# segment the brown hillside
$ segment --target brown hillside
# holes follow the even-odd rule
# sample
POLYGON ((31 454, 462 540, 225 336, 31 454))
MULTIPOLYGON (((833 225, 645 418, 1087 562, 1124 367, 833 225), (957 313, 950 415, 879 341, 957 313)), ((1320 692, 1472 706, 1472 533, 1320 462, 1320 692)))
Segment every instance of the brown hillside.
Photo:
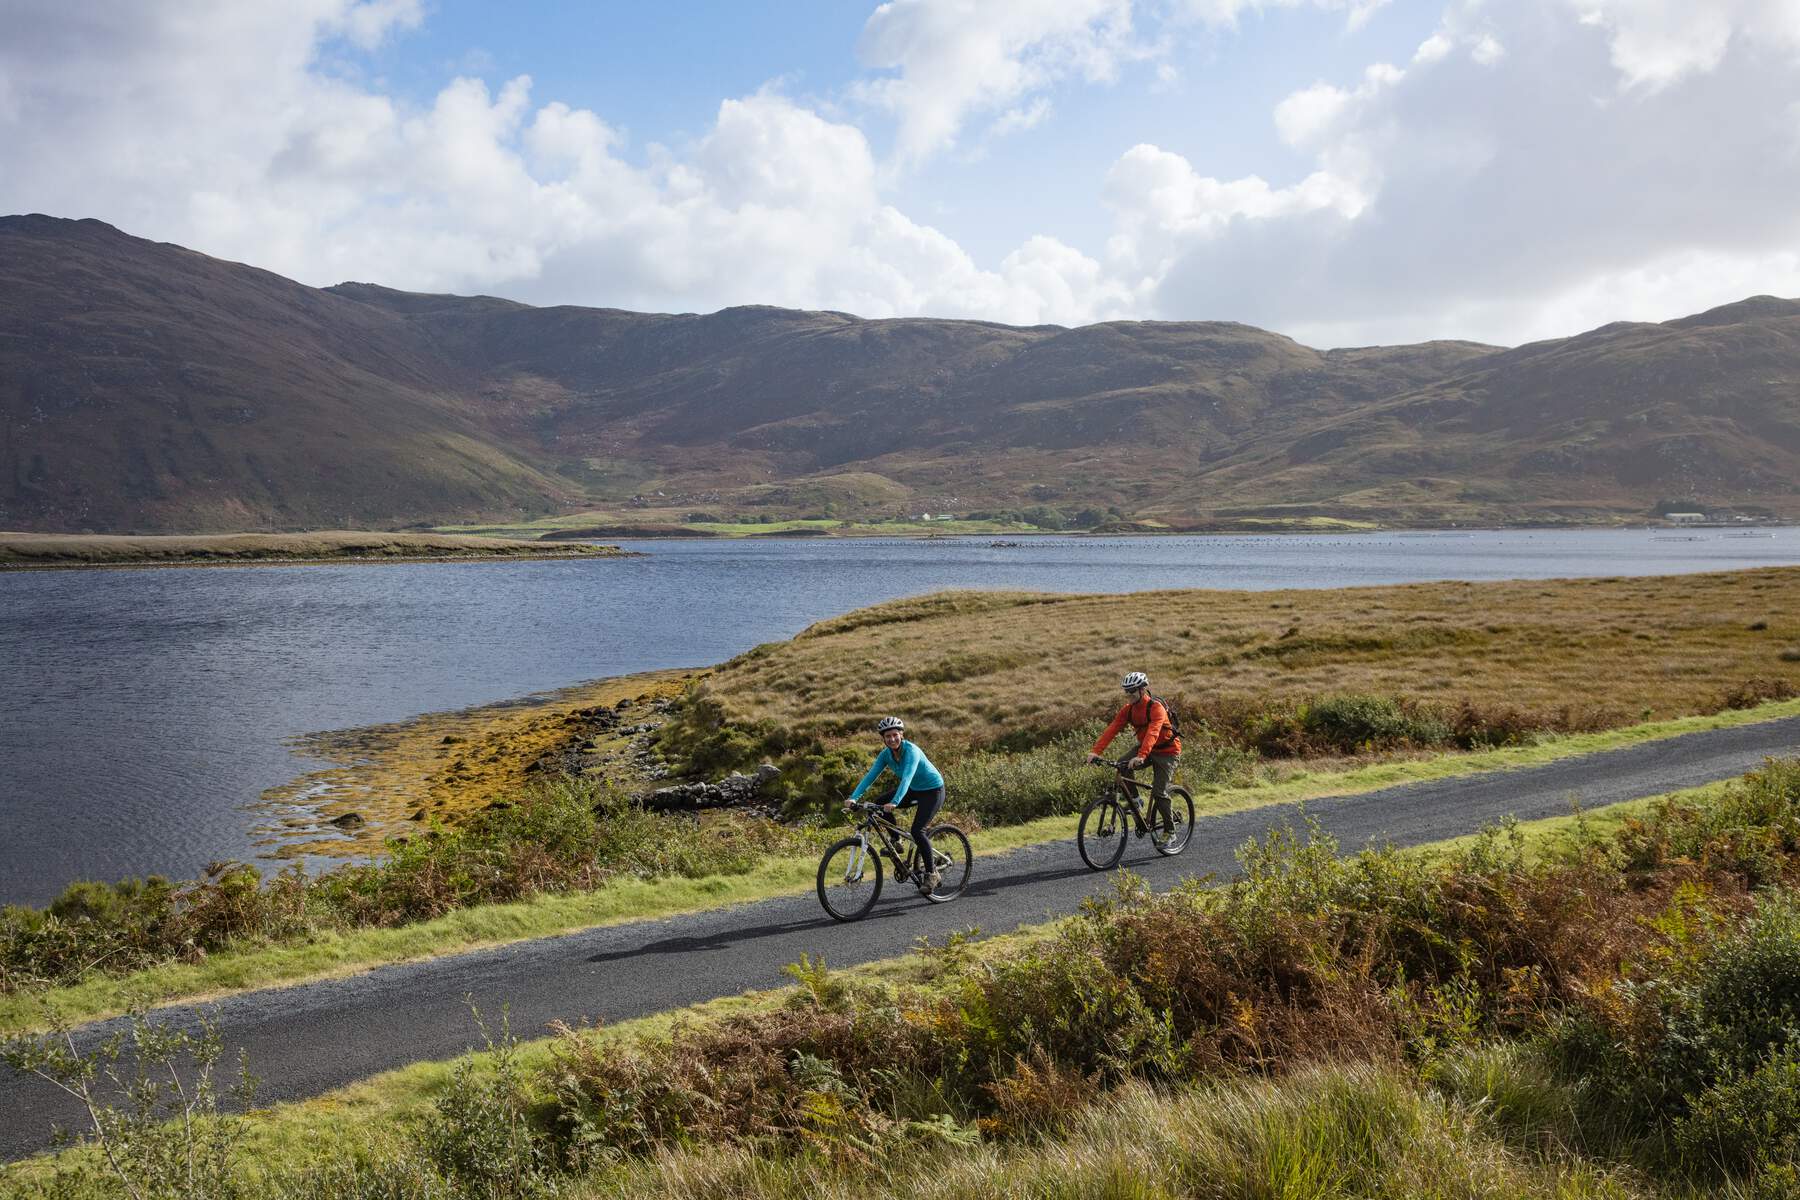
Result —
POLYGON ((566 487, 493 439, 471 412, 472 379, 436 355, 407 320, 265 272, 127 236, 101 223, 35 217, 0 218, 0 526, 56 530, 251 529, 405 524, 483 512, 508 515, 550 511, 566 487))
POLYGON ((1119 322, 1072 329, 919 319, 868 321, 844 314, 746 306, 707 315, 663 315, 398 292, 365 283, 314 290, 262 271, 130 237, 100 223, 35 216, 0 219, 0 526, 50 530, 184 530, 505 521, 661 492, 666 509, 804 510, 830 502, 844 516, 1027 505, 1104 506, 1177 525, 1224 517, 1328 515, 1402 521, 1639 517, 1664 496, 1800 514, 1800 302, 1760 297, 1663 325, 1623 324, 1507 351, 1463 342, 1316 351, 1268 331, 1231 323, 1119 322))

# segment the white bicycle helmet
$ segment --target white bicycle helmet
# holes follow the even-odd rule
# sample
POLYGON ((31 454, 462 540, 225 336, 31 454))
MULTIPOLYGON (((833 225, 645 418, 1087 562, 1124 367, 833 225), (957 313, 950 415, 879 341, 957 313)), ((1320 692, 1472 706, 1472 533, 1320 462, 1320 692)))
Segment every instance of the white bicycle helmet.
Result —
POLYGON ((1149 679, 1145 673, 1134 671, 1124 676, 1121 686, 1124 691, 1131 691, 1149 686, 1149 679))
POLYGON ((876 731, 883 734, 891 730, 897 730, 904 731, 906 725, 902 719, 894 716, 887 716, 880 719, 876 725, 876 731))

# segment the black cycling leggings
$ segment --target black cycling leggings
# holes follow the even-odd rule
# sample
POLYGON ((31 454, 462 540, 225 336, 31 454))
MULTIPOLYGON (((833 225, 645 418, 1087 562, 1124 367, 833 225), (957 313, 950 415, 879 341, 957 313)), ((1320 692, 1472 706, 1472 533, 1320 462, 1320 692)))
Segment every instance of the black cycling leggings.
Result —
POLYGON ((946 797, 945 787, 940 786, 932 789, 910 789, 903 798, 891 794, 886 803, 896 803, 900 808, 917 805, 910 835, 919 846, 920 862, 927 873, 931 868, 933 851, 926 830, 942 808, 946 797))

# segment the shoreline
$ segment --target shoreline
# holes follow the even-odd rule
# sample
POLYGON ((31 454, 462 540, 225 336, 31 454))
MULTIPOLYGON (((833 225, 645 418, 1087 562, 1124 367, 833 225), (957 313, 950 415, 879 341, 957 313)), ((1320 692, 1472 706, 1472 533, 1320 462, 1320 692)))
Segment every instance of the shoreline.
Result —
POLYGON ((248 533, 184 535, 47 534, 0 530, 0 571, 162 567, 273 566, 584 559, 642 556, 613 545, 594 543, 546 544, 537 540, 437 533, 323 530, 304 533, 248 533))
POLYGON ((350 859, 380 855, 388 838, 404 835, 428 818, 457 822, 509 796, 550 763, 629 788, 657 782, 642 774, 635 753, 645 727, 662 725, 664 704, 714 669, 717 665, 665 668, 605 677, 465 708, 429 712, 393 722, 303 734, 288 740, 295 753, 330 763, 268 789, 246 807, 261 818, 252 828, 259 860, 350 859))
MULTIPOLYGON (((633 542, 893 540, 901 541, 1065 538, 1091 540, 1122 538, 1219 537, 1371 536, 1455 537, 1483 533, 1645 532, 1678 534, 1692 531, 1718 538, 1723 533, 1755 532, 1771 536, 1779 531, 1800 528, 1800 523, 1772 522, 1763 524, 1685 526, 1629 523, 1609 524, 1558 524, 1437 526, 1323 527, 1271 526, 1267 528, 1157 529, 1099 531, 1084 529, 983 532, 854 531, 807 534, 733 534, 698 531, 685 533, 612 531, 604 536, 608 539, 633 542)), ((570 544, 604 544, 575 538, 555 538, 547 535, 537 540, 570 544)))
POLYGON ((642 553, 594 543, 577 543, 616 551, 612 553, 549 553, 389 556, 378 557, 352 556, 296 558, 275 558, 144 560, 98 562, 0 562, 0 572, 91 570, 117 570, 368 565, 372 566, 429 563, 498 563, 548 561, 595 561, 614 558, 647 557, 642 553))

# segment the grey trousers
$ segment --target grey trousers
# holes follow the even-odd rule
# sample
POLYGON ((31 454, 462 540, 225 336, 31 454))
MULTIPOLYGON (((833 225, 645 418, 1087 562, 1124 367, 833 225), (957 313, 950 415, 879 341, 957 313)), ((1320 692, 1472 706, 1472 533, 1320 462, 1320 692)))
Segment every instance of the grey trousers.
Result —
POLYGON ((1169 787, 1180 760, 1178 755, 1152 755, 1145 760, 1152 770, 1151 807, 1152 821, 1158 823, 1167 821, 1171 817, 1168 793, 1169 787))

